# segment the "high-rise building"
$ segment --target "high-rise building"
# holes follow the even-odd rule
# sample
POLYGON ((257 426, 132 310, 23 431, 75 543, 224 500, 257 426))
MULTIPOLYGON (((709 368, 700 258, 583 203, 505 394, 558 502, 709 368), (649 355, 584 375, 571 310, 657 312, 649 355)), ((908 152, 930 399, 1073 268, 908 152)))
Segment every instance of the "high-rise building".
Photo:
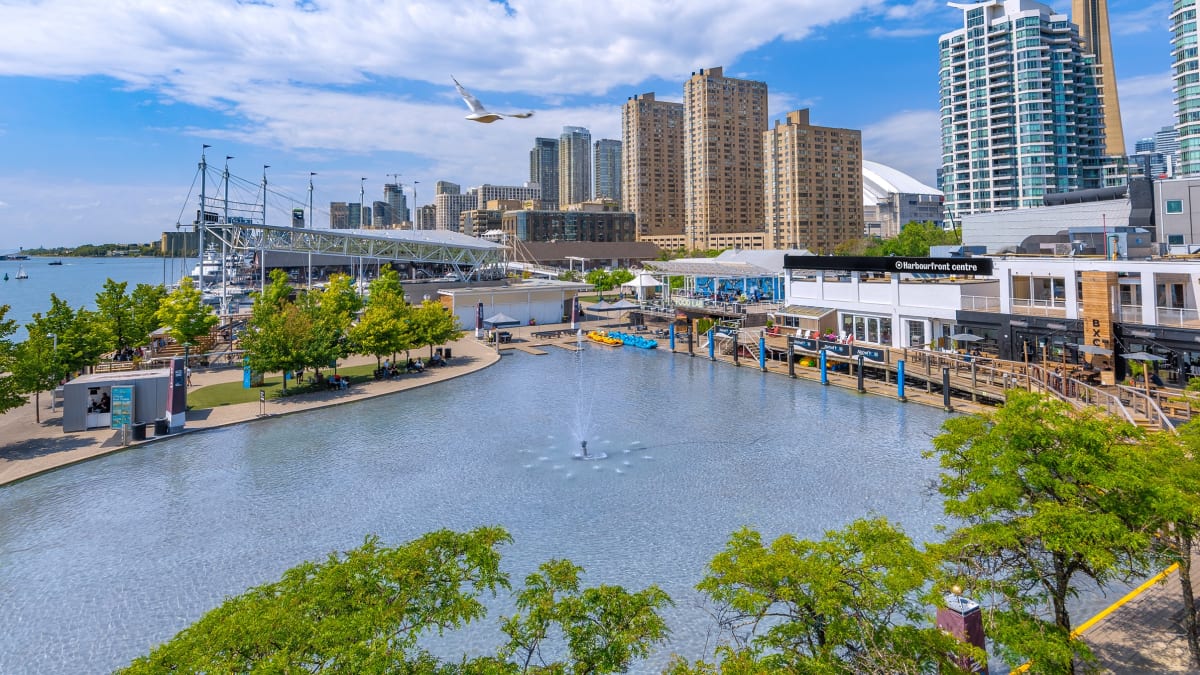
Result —
POLYGON ((436 229, 436 204, 427 204, 416 207, 416 218, 414 222, 414 228, 418 230, 432 230, 436 229))
POLYGON ((864 231, 862 142, 860 130, 815 126, 810 123, 808 109, 789 112, 783 125, 777 120, 775 126, 762 134, 763 141, 765 200, 764 204, 768 246, 777 249, 799 248, 831 255, 835 247, 846 241, 862 238, 864 231))
POLYGON ((406 201, 406 197, 403 192, 403 186, 400 184, 385 184, 383 188, 384 192, 384 199, 390 207, 390 212, 392 224, 396 224, 410 221, 410 216, 406 201))
POLYGON ((393 226, 394 220, 392 208, 388 202, 382 201, 375 201, 372 205, 372 214, 371 226, 376 229, 389 229, 393 226))
POLYGON ((474 194, 441 193, 435 196, 436 213, 435 218, 435 229, 442 230, 459 231, 461 213, 465 210, 470 210, 478 208, 474 194))
POLYGON ((457 184, 447 181, 437 181, 435 185, 435 195, 440 194, 460 194, 461 190, 461 186, 457 184))
POLYGON ((1104 154, 1111 157, 1124 157, 1127 152, 1124 139, 1112 50, 1108 17, 1107 0, 1072 0, 1071 18, 1078 27, 1084 53, 1091 55, 1096 85, 1099 90, 1103 122, 1104 154))
POLYGON ((591 198, 592 177, 591 150, 591 135, 589 130, 583 127, 565 126, 559 140, 559 170, 558 204, 560 209, 569 204, 586 201, 591 198))
POLYGON ((331 202, 329 207, 330 221, 330 229, 350 229, 349 206, 347 202, 331 202))
POLYGON ((763 82, 724 77, 722 67, 698 70, 684 85, 684 161, 685 246, 690 249, 707 249, 716 234, 764 232, 763 159, 763 132, 767 130, 767 85, 763 82))
POLYGON ((348 210, 348 227, 351 229, 360 229, 364 227, 369 217, 369 207, 364 208, 363 205, 357 202, 351 202, 347 204, 348 210))
POLYGON ((1200 37, 1197 28, 1197 14, 1200 9, 1197 0, 1177 0, 1174 4, 1170 15, 1174 86, 1175 95, 1174 99, 1177 131, 1179 143, 1179 164, 1177 172, 1178 176, 1188 176, 1200 173, 1200 87, 1195 86, 1200 79, 1200 61, 1197 57, 1197 42, 1200 37))
POLYGON ((593 198, 598 199, 609 199, 621 202, 621 184, 622 146, 621 141, 610 139, 600 139, 595 142, 593 155, 594 159, 594 183, 593 198))
POLYGON ((559 140, 539 137, 535 139, 535 143, 530 152, 530 182, 539 184, 541 188, 541 198, 546 209, 557 209, 559 205, 558 193, 559 183, 559 140))
POLYGON ((542 197, 541 186, 529 183, 523 186, 510 186, 486 184, 468 189, 468 194, 473 195, 475 202, 474 208, 479 209, 485 208, 488 202, 496 200, 507 201, 525 201, 530 200, 541 201, 542 197))
POLYGON ((1154 152, 1157 158, 1151 165, 1151 178, 1175 178, 1178 172, 1180 147, 1179 133, 1174 126, 1168 125, 1163 127, 1154 135, 1154 152))
POLYGON ((980 3, 950 3, 963 12, 963 28, 939 37, 943 184, 947 206, 952 216, 1041 205, 1045 194, 1101 187, 1104 150, 1100 101, 1090 58, 1085 55, 1076 29, 1066 16, 1035 0, 992 0, 980 3))
POLYGON ((622 109, 622 202, 625 210, 635 213, 639 237, 682 234, 684 225, 683 180, 684 171, 683 138, 684 104, 655 100, 655 93, 646 93, 628 98, 622 109))

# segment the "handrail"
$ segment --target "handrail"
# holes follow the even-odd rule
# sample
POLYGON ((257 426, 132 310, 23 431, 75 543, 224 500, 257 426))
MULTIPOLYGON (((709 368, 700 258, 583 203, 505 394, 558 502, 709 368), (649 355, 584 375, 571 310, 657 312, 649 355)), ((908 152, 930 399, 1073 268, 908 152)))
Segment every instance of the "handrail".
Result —
POLYGON ((1149 422, 1164 430, 1171 431, 1175 430, 1174 424, 1170 420, 1162 411, 1157 402, 1143 391, 1139 389, 1118 384, 1117 389, 1128 394, 1133 398, 1143 400, 1146 412, 1145 415, 1149 422))

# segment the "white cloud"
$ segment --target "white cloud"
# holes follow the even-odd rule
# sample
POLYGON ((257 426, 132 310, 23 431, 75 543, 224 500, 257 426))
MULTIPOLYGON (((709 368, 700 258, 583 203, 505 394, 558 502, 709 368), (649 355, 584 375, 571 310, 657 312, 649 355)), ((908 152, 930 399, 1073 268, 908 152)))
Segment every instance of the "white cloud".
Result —
POLYGON ((1155 74, 1133 77, 1118 80, 1118 93, 1124 133, 1128 151, 1132 151, 1135 143, 1139 139, 1151 136, 1163 126, 1175 124, 1172 85, 1172 77, 1169 70, 1155 74))
POLYGON ((678 79, 697 67, 727 63, 740 54, 776 39, 801 40, 815 28, 879 5, 882 0, 783 0, 773 3, 702 0, 651 2, 599 0, 583 4, 546 0, 513 0, 505 5, 475 0, 414 0, 406 3, 340 0, 304 5, 231 4, 222 0, 198 0, 184 4, 126 0, 98 3, 82 0, 28 1, 0 4, 0 74, 58 77, 106 74, 138 87, 160 87, 187 101, 212 103, 268 82, 319 85, 361 85, 374 78, 398 77, 443 85, 451 72, 481 91, 519 91, 539 95, 570 93, 599 94, 655 76, 678 79), (63 49, 62 35, 70 35, 70 49, 63 49))
POLYGON ((1128 11, 1111 11, 1109 18, 1110 29, 1113 35, 1131 35, 1157 31, 1165 33, 1170 13, 1170 4, 1165 1, 1147 2, 1143 0, 1138 3, 1136 8, 1128 11))
POLYGON ((863 129, 864 159, 881 163, 904 172, 929 186, 936 186, 936 173, 941 164, 940 131, 940 114, 935 110, 912 110, 898 112, 863 129))
POLYGON ((7 202, 5 202, 2 200, 0 200, 0 208, 5 208, 9 206, 7 202))

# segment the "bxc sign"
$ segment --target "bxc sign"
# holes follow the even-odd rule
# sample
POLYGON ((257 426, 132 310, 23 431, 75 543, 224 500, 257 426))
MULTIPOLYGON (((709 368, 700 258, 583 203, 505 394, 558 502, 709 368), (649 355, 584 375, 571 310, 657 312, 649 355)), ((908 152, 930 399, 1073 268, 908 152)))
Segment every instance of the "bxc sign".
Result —
POLYGON ((784 268, 818 270, 933 274, 962 275, 991 275, 993 271, 992 259, 988 258, 948 258, 902 257, 826 256, 810 256, 786 255, 784 259, 784 268))

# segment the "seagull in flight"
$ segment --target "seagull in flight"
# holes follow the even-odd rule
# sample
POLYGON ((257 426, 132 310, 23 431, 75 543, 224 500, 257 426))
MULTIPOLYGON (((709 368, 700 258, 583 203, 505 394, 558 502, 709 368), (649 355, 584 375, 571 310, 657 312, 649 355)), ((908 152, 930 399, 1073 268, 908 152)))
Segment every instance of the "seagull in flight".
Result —
POLYGON ((506 117, 521 118, 528 118, 532 116, 533 112, 518 113, 514 114, 506 113, 494 113, 487 111, 479 101, 471 94, 452 76, 452 78, 458 91, 468 106, 472 113, 464 118, 481 123, 490 123, 506 117))

